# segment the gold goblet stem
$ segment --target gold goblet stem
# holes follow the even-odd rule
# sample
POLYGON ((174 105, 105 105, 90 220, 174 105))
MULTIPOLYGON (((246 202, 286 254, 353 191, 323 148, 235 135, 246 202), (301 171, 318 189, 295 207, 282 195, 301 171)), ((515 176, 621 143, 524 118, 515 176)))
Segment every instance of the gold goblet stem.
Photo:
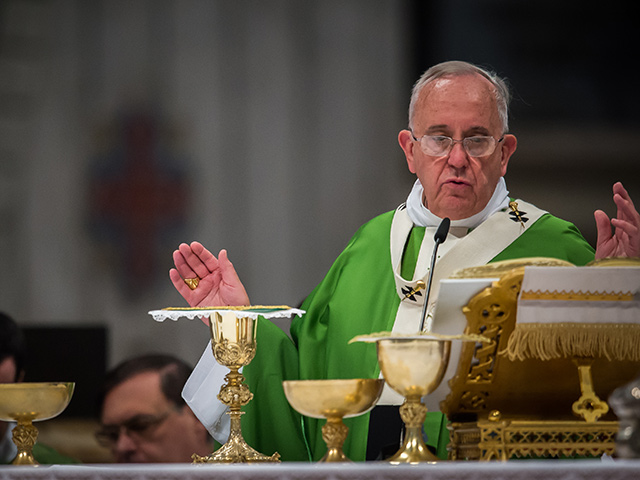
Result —
POLYGON ((229 407, 230 425, 230 434, 228 440, 220 449, 208 456, 202 457, 196 454, 192 456, 194 463, 240 463, 263 462, 279 462, 280 456, 277 452, 270 456, 265 455, 258 452, 247 444, 242 435, 241 428, 241 416, 245 413, 241 411, 241 407, 247 404, 254 397, 244 382, 244 376, 238 371, 240 367, 232 366, 229 373, 225 376, 226 384, 222 386, 217 398, 223 403, 229 407))
POLYGON ((439 459, 429 451, 423 439, 422 432, 422 427, 426 418, 427 408, 421 401, 420 395, 415 396, 407 396, 404 403, 400 408, 400 414, 406 428, 403 444, 397 453, 390 458, 388 462, 395 463, 437 462, 439 459))
POLYGON ((342 448, 348 434, 348 428, 343 422, 342 417, 328 417, 326 423, 322 428, 322 436, 327 446, 328 450, 320 462, 351 462, 344 453, 342 448))
POLYGON ((32 450, 38 435, 38 429, 33 425, 31 419, 20 420, 14 428, 12 434, 13 440, 17 448, 18 452, 12 463, 15 465, 38 465, 38 463, 33 456, 32 450))

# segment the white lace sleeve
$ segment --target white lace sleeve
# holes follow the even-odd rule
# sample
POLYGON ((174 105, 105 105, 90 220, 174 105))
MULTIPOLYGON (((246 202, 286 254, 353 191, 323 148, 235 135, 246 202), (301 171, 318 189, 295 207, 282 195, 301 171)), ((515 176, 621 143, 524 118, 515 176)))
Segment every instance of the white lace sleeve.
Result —
POLYGON ((183 388, 182 396, 196 416, 206 428, 215 440, 222 444, 226 442, 230 433, 229 416, 225 414, 228 408, 216 398, 224 381, 224 377, 230 370, 218 364, 214 358, 210 342, 183 388))

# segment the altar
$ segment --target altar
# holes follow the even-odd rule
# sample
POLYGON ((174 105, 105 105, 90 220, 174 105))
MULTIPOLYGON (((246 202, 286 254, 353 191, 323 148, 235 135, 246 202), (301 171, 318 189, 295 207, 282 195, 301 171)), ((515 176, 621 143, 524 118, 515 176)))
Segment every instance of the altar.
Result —
POLYGON ((424 464, 412 465, 392 465, 385 463, 317 464, 300 463, 223 465, 201 464, 197 465, 181 464, 65 466, 14 466, 0 467, 0 480, 157 480, 194 480, 215 478, 223 480, 367 480, 529 480, 628 480, 640 478, 640 460, 608 460, 525 460, 502 462, 478 462, 472 461, 444 462, 433 465, 424 464))
MULTIPOLYGON (((446 383, 448 395, 438 404, 450 420, 449 462, 420 456, 413 440, 406 456, 381 462, 350 462, 347 456, 323 459, 326 463, 279 462, 278 454, 263 456, 243 441, 239 420, 240 410, 252 397, 240 371, 255 355, 258 317, 302 313, 287 306, 216 307, 212 310, 172 308, 149 313, 163 317, 209 315, 214 359, 229 370, 218 398, 229 407, 232 418, 228 443, 209 457, 193 457, 196 464, 7 466, 0 468, 0 479, 181 479, 218 477, 236 479, 397 479, 411 478, 446 479, 565 479, 640 478, 640 462, 636 443, 638 386, 636 378, 640 355, 637 345, 640 340, 640 268, 572 268, 565 266, 529 267, 520 266, 499 275, 454 279, 454 283, 473 284, 469 299, 461 298, 459 287, 451 297, 457 305, 442 323, 442 310, 436 314, 433 331, 408 334, 379 333, 355 337, 353 341, 375 341, 384 379, 405 398, 405 406, 416 396, 414 418, 401 416, 406 427, 405 444, 412 428, 423 443, 422 398, 432 399, 448 368, 454 373, 446 383), (450 345, 454 339, 464 343, 454 361, 449 362, 450 345), (464 334, 437 331, 440 327, 453 328, 464 334), (489 284, 478 293, 475 280, 489 284), (619 418, 608 407, 609 398, 619 418), (561 291, 567 285, 579 287, 561 291)), ((283 381, 286 398, 301 414, 341 425, 343 417, 360 415, 373 407, 382 389, 381 379, 325 379, 320 388, 296 397, 283 381), (347 380, 356 390, 329 395, 347 380), (358 386, 365 381, 380 386, 369 394, 358 386), (314 408, 299 398, 321 400, 314 408)), ((16 414, 32 396, 29 389, 72 389, 72 385, 11 384, 5 387, 6 419, 25 423, 26 414, 16 414), (9 389, 24 391, 9 396, 9 389)), ((329 450, 341 452, 348 429, 335 440, 326 432, 321 432, 329 450)), ((70 394, 56 402, 55 411, 32 420, 47 420, 62 411, 70 399, 70 394)), ((318 380, 294 381, 308 385, 318 380)), ((447 304, 442 295, 440 307, 447 304)))

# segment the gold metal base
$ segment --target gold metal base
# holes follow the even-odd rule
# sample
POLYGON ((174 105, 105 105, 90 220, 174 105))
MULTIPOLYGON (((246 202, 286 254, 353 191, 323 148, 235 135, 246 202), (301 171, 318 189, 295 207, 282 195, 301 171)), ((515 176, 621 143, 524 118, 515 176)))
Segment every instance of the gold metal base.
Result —
POLYGON ((430 452, 422 438, 421 429, 410 428, 406 430, 405 439, 403 444, 399 451, 387 460, 390 464, 396 464, 435 463, 442 460, 430 452))
POLYGON ((192 456, 193 463, 248 463, 271 462, 275 463, 280 462, 280 456, 277 452, 270 456, 258 452, 247 444, 242 435, 237 427, 236 422, 239 426, 239 419, 240 415, 236 415, 232 414, 232 429, 228 441, 218 450, 207 456, 200 456, 194 453, 192 456), (237 417, 237 421, 234 421, 234 417, 237 417))
POLYGON ((14 428, 12 434, 13 441, 19 451, 11 463, 14 465, 38 465, 38 463, 33 456, 32 451, 34 445, 37 439, 38 433, 37 429, 30 420, 22 420, 14 428))
POLYGON ((193 463, 246 463, 269 462, 280 462, 280 456, 277 452, 270 456, 258 452, 246 443, 241 432, 241 417, 244 413, 240 409, 251 400, 253 396, 245 384, 243 375, 238 372, 236 368, 232 368, 230 373, 225 378, 228 383, 222 386, 218 399, 231 408, 227 414, 230 416, 230 434, 226 443, 216 451, 207 456, 192 455, 193 463))
POLYGON ((421 401, 420 396, 408 396, 403 404, 400 408, 400 414, 406 428, 403 444, 397 453, 390 457, 387 461, 393 464, 435 463, 441 460, 428 450, 422 436, 422 426, 426 418, 427 408, 421 401))
POLYGON ((321 463, 344 462, 352 462, 344 453, 342 448, 348 434, 348 428, 344 423, 341 417, 329 417, 326 424, 322 428, 322 436, 327 446, 327 452, 319 462, 321 463))

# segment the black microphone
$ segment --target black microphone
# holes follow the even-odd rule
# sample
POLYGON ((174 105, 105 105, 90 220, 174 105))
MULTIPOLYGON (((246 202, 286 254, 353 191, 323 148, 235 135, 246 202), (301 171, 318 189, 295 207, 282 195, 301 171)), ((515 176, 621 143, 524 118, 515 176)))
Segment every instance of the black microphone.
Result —
POLYGON ((419 332, 423 331, 425 322, 428 303, 434 271, 436 256, 439 245, 445 241, 450 227, 450 219, 446 216, 440 224, 434 236, 435 243, 431 261, 431 263, 426 290, 426 294, 423 306, 420 327, 419 332))

